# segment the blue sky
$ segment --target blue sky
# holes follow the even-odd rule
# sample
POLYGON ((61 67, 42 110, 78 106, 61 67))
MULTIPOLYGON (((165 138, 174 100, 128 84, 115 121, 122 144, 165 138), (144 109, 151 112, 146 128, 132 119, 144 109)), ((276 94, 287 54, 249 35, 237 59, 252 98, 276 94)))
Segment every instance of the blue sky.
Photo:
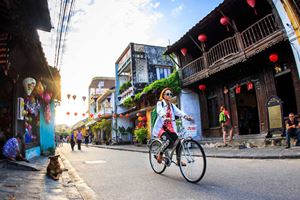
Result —
MULTIPOLYGON (((67 35, 66 46, 61 66, 62 86, 62 105, 57 111, 57 123, 65 123, 72 124, 81 117, 70 119, 66 123, 66 111, 82 113, 87 110, 87 104, 84 108, 80 97, 88 95, 88 87, 93 77, 98 76, 114 76, 115 73, 114 64, 127 45, 131 42, 153 45, 165 46, 176 41, 201 19, 222 2, 221 0, 116 0, 77 0, 75 6, 76 11, 71 20, 71 25, 69 34, 67 35), (67 102, 66 94, 75 94, 78 96, 77 101, 71 104, 67 102)), ((50 33, 40 32, 40 36, 47 59, 50 66, 53 62, 54 58, 56 30, 54 28, 50 33)), ((53 25, 56 26, 57 15, 58 11, 55 6, 58 1, 48 0, 53 25)))

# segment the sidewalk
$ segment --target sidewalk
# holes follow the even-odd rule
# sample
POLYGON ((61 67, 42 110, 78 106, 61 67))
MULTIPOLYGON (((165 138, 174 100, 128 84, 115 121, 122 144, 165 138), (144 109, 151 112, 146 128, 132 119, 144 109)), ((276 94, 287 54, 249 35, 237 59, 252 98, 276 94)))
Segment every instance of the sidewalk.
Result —
MULTIPOLYGON (((222 158, 232 158, 255 159, 285 159, 300 158, 300 147, 293 147, 289 149, 285 149, 285 147, 280 146, 282 147, 276 147, 254 148, 248 148, 240 149, 236 147, 204 147, 204 150, 207 157, 222 158)), ((148 153, 148 147, 145 145, 140 146, 134 145, 109 145, 111 146, 103 145, 89 145, 94 147, 110 149, 128 151, 139 152, 144 153, 148 153)))
MULTIPOLYGON (((63 170, 65 167, 69 171, 64 171, 59 181, 55 181, 49 178, 46 174, 46 168, 48 164, 48 158, 40 156, 30 160, 30 164, 23 162, 18 162, 6 163, 6 161, 0 161, 0 199, 3 200, 20 200, 18 199, 33 200, 37 199, 46 200, 67 200, 71 199, 74 200, 93 199, 97 199, 91 195, 86 195, 85 191, 89 192, 89 188, 87 188, 86 184, 77 176, 75 171, 72 167, 68 162, 63 156, 60 160, 61 165, 63 170)), ((61 152, 57 152, 58 155, 61 152)))

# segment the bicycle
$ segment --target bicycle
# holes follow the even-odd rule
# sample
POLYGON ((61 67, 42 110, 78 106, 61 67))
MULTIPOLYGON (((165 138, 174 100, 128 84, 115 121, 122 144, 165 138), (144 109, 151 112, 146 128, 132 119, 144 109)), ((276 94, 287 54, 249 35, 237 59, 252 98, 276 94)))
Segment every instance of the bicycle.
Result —
POLYGON ((178 133, 178 138, 171 149, 172 150, 166 149, 163 156, 163 162, 158 163, 157 156, 161 151, 163 147, 165 141, 159 138, 155 138, 151 139, 148 143, 149 151, 149 159, 151 167, 156 174, 161 174, 165 171, 166 167, 170 167, 172 163, 176 164, 172 159, 177 146, 180 145, 179 154, 180 154, 178 162, 179 167, 182 175, 188 182, 195 183, 199 182, 203 178, 205 174, 206 168, 206 158, 205 153, 201 145, 196 141, 189 136, 185 138, 186 130, 182 125, 178 133))

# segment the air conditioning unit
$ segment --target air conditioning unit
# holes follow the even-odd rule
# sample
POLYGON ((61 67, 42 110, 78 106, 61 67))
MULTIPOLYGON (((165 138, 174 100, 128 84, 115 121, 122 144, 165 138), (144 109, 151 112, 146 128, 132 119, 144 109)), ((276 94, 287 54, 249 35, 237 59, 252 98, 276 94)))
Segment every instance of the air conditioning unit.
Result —
POLYGON ((24 106, 24 98, 20 97, 17 99, 17 119, 20 120, 24 120, 24 114, 23 116, 24 106))

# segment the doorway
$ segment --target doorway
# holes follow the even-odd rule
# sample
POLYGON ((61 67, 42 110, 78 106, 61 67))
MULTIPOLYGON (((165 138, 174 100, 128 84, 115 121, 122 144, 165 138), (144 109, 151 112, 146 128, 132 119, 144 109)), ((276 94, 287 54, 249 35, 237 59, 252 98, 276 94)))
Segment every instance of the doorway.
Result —
POLYGON ((257 100, 254 86, 253 89, 247 90, 247 85, 245 84, 241 86, 241 92, 238 94, 236 94, 237 110, 238 118, 239 130, 239 134, 242 135, 253 134, 257 134, 260 132, 259 125, 259 120, 258 111, 257 100))
POLYGON ((288 113, 292 113, 296 114, 297 112, 297 108, 295 95, 295 91, 292 78, 290 72, 277 76, 275 76, 276 88, 278 97, 283 101, 283 116, 286 117, 290 114, 288 113))

